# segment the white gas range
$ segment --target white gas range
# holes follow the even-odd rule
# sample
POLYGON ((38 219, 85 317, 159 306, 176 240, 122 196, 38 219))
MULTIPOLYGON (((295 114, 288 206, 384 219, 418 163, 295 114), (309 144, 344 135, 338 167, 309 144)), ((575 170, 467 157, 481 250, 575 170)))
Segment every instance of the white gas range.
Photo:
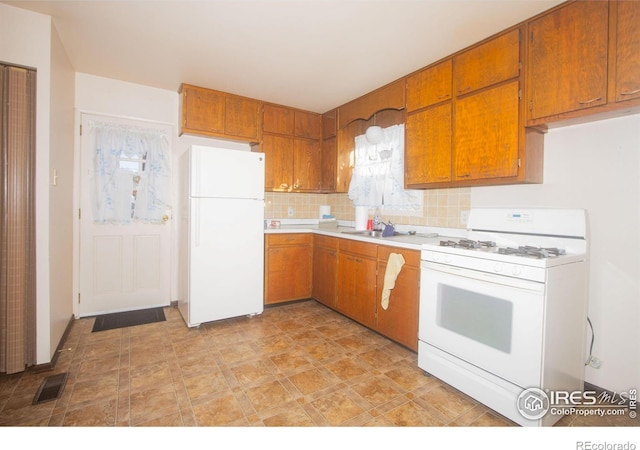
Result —
POLYGON ((470 211, 466 237, 462 239, 443 239, 437 244, 427 244, 422 247, 418 363, 421 368, 464 392, 517 423, 524 425, 551 425, 561 417, 526 410, 521 394, 529 389, 578 391, 583 389, 587 316, 588 274, 588 237, 586 211, 577 209, 477 208, 470 211))

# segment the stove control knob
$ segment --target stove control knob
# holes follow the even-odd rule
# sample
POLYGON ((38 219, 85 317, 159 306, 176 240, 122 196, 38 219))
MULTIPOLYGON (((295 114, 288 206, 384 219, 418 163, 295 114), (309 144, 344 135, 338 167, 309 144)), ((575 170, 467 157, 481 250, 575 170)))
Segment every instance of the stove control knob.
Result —
POLYGON ((496 263, 494 267, 494 272, 501 273, 503 269, 503 265, 500 263, 496 263))
POLYGON ((445 255, 444 258, 444 262, 448 264, 450 264, 452 261, 452 256, 450 255, 445 255))
POLYGON ((518 265, 514 265, 512 268, 512 273, 514 276, 518 276, 522 274, 522 267, 518 265))

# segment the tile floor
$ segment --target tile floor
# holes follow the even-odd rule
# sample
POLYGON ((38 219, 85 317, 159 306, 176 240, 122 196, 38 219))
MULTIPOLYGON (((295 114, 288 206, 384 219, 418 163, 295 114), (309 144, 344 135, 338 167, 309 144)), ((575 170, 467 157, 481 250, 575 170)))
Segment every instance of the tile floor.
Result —
MULTIPOLYGON (((187 329, 176 307, 165 308, 166 322, 92 333, 94 318, 75 320, 53 373, 69 372, 68 380, 60 399, 36 405, 31 404, 42 379, 53 372, 0 375, 0 426, 268 426, 510 426, 514 424, 434 377, 426 375, 416 365, 417 355, 313 301, 305 301, 269 308, 257 317, 231 319, 203 325, 197 329, 187 329)), ((564 417, 558 425, 578 426, 638 425, 629 419, 604 419, 564 417)))

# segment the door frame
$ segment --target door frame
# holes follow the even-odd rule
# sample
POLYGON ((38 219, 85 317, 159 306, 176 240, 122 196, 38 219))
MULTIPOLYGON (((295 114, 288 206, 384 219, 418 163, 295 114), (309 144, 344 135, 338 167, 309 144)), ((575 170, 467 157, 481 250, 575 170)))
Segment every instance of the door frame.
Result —
POLYGON ((81 185, 81 160, 82 142, 81 129, 83 116, 88 115, 100 117, 106 120, 112 119, 117 120, 129 120, 138 122, 142 124, 146 123, 155 126, 165 126, 170 128, 168 151, 172 164, 171 191, 171 197, 174 204, 169 222, 166 226, 170 227, 169 234, 169 244, 170 276, 169 287, 170 303, 173 299, 175 286, 174 277, 175 268, 174 259, 175 226, 173 226, 175 214, 176 202, 174 174, 174 156, 176 141, 175 124, 167 122, 128 116, 76 109, 74 120, 74 161, 73 180, 74 184, 73 195, 73 207, 72 214, 74 215, 73 226, 73 300, 73 318, 80 318, 80 250, 81 231, 80 220, 81 194, 83 189, 81 185))

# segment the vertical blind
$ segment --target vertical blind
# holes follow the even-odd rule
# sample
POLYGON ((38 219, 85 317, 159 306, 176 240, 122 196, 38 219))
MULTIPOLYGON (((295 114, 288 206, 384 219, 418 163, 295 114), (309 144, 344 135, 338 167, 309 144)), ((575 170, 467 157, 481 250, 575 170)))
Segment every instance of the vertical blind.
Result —
POLYGON ((0 279, 0 372, 13 373, 24 371, 25 367, 35 364, 35 346, 36 334, 35 311, 36 302, 35 289, 35 154, 36 71, 0 64, 0 279))

